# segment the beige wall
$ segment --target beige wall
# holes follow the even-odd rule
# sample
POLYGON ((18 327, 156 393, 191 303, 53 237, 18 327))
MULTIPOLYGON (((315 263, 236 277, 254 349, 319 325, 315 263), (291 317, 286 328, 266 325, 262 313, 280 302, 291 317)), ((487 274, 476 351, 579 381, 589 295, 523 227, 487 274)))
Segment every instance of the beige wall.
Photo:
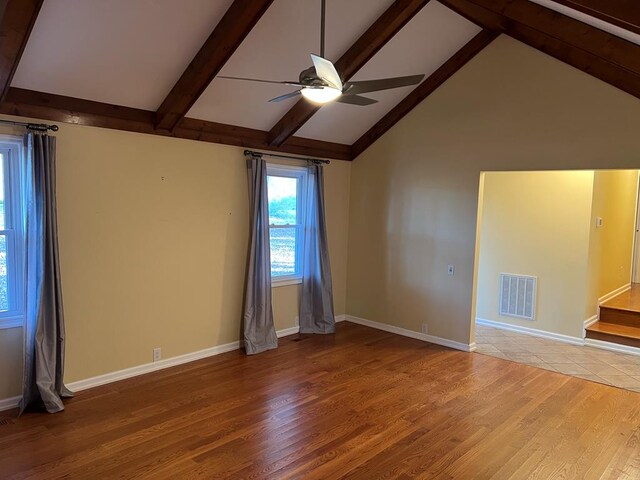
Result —
MULTIPOLYGON (((246 168, 241 148, 96 128, 61 125, 58 136, 58 202, 60 252, 67 334, 66 382, 70 382, 150 362, 153 348, 161 346, 163 359, 238 340, 239 335, 248 230, 248 201, 246 168)), ((336 315, 345 313, 346 295, 346 266, 349 201, 350 162, 333 161, 325 170, 326 214, 333 273, 336 315)), ((20 350, 3 346, 18 344, 19 330, 0 330, 0 374, 6 370, 16 378, 0 380, 0 398, 16 395, 20 350)), ((292 327, 297 313, 298 286, 273 289, 276 329, 292 327)))
MULTIPOLYGON (((503 35, 493 43, 352 163, 332 162, 326 174, 328 228, 333 269, 336 311, 420 331, 422 322, 428 322, 430 334, 467 343, 472 335, 471 327, 480 171, 640 167, 640 101, 503 35), (446 276, 447 263, 456 265, 455 276, 446 276)), ((240 148, 83 127, 63 125, 60 132, 58 189, 62 270, 68 333, 67 382, 149 362, 152 348, 161 345, 165 358, 237 339, 247 234, 245 170, 240 148)), ((277 328, 291 327, 295 314, 296 286, 274 291, 277 328)), ((14 362, 11 353, 2 348, 0 363, 14 362)), ((4 345, 10 330, 0 331, 0 346, 4 345)))
POLYGON ((480 252, 478 269, 476 314, 478 318, 582 338, 587 275, 591 209, 594 171, 561 171, 557 172, 485 172, 479 238, 480 252), (499 315, 500 273, 507 273, 536 276, 538 280, 535 320, 529 320, 499 315))
POLYGON ((422 322, 428 322, 430 334, 465 343, 473 336, 472 328, 477 216, 480 172, 493 171, 618 168, 638 168, 640 164, 640 101, 620 91, 506 36, 501 36, 450 79, 359 157, 352 166, 348 269, 347 310, 349 314, 420 331, 422 322), (447 276, 447 263, 456 265, 455 276, 447 276))
POLYGON ((0 330, 0 400, 19 395, 22 385, 21 373, 23 368, 22 359, 23 345, 22 328, 13 328, 9 329, 0 330))
POLYGON ((590 221, 590 243, 588 264, 587 287, 588 292, 585 319, 597 314, 598 299, 630 283, 632 270, 633 242, 635 226, 638 180, 638 170, 622 170, 620 171, 596 171, 594 176, 593 203, 590 221), (596 217, 603 218, 603 227, 596 228, 596 217))

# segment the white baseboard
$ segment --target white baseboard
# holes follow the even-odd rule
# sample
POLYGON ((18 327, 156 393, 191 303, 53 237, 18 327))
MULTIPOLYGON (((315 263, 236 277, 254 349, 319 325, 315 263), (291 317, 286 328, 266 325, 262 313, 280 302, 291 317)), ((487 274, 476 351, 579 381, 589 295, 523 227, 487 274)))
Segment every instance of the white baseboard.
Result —
POLYGON ((467 352, 473 351, 475 348, 475 343, 469 344, 458 342, 443 338, 417 332, 392 325, 382 323, 361 318, 349 315, 346 315, 346 321, 400 335, 440 345, 467 352))
POLYGON ((299 326, 295 326, 290 328, 280 330, 276 332, 277 337, 280 338, 290 335, 297 334, 299 331, 299 326))
POLYGON ((598 305, 600 305, 625 292, 631 289, 631 283, 628 283, 610 292, 603 296, 598 299, 598 305))
POLYGON ((584 320, 583 325, 584 329, 585 329, 597 322, 599 320, 599 316, 598 315, 594 315, 588 319, 584 320))
POLYGON ((480 318, 476 318, 476 324, 511 331, 554 340, 575 345, 584 345, 584 339, 577 337, 554 333, 536 329, 507 324, 490 320, 480 318))
POLYGON ((21 396, 14 396, 16 397, 11 397, 3 399, 0 399, 0 411, 11 410, 9 409, 17 408, 21 399, 21 396))
POLYGON ((238 341, 229 343, 178 356, 172 357, 155 362, 145 364, 101 375, 70 383, 66 385, 70 390, 75 392, 126 379, 198 360, 238 349, 240 345, 238 341))
MULTIPOLYGON (((235 350, 240 347, 239 341, 229 343, 212 347, 198 351, 161 360, 117 371, 70 383, 66 385, 70 390, 76 392, 141 375, 209 357, 235 350)), ((0 411, 16 408, 22 396, 0 399, 0 411)), ((297 326, 276 331, 278 338, 298 333, 300 327, 297 326)), ((345 315, 338 315, 334 321, 340 322, 345 320, 345 315)))
POLYGON ((640 356, 640 348, 608 342, 589 338, 585 338, 585 345, 588 346, 598 348, 615 352, 636 355, 640 356))

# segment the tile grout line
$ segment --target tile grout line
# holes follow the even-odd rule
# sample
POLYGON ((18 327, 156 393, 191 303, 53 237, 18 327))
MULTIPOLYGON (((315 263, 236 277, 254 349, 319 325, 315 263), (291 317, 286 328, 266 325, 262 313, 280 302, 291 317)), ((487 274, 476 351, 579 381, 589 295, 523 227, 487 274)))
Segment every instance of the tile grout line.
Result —
POLYGON ((554 340, 535 337, 516 332, 501 330, 485 325, 478 325, 476 329, 476 338, 477 352, 498 358, 516 362, 583 379, 640 393, 640 374, 634 377, 633 373, 640 372, 640 360, 635 357, 631 358, 623 353, 595 350, 588 347, 565 344, 554 340), (632 373, 625 372, 624 367, 628 368, 632 373))

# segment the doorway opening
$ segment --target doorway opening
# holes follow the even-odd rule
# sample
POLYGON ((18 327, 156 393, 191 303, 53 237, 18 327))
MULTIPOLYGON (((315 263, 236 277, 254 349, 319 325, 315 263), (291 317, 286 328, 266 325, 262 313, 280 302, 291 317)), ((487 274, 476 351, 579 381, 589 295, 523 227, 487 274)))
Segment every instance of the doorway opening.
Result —
POLYGON ((638 254, 638 198, 639 174, 637 170, 582 171, 485 172, 481 175, 478 222, 476 289, 475 302, 476 343, 479 352, 601 382, 640 390, 640 287, 632 283, 640 272, 635 266, 638 254))

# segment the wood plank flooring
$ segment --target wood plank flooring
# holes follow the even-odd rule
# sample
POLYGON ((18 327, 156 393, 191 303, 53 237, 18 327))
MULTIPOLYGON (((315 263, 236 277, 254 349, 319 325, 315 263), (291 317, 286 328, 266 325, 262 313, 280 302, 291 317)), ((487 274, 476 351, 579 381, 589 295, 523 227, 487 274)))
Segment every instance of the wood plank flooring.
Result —
POLYGON ((602 306, 612 308, 634 312, 640 312, 640 284, 632 283, 630 289, 618 295, 604 303, 602 306))
POLYGON ((335 479, 417 478, 458 479, 640 479, 640 394, 610 387, 484 355, 465 353, 343 322, 334 336, 294 336, 281 339, 279 349, 248 358, 237 351, 79 393, 59 415, 29 414, 0 427, 0 479, 108 478, 335 479))

